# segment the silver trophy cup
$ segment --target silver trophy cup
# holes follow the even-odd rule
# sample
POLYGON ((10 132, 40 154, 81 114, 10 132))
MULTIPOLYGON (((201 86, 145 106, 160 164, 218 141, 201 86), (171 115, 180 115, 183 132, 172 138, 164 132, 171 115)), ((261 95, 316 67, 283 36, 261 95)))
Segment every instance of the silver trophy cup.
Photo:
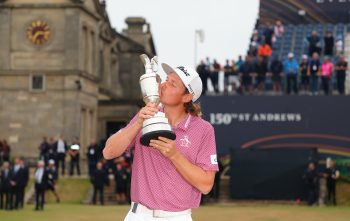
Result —
MULTIPOLYGON (((157 73, 158 64, 157 57, 153 57, 151 61, 146 54, 142 54, 140 57, 145 67, 145 73, 140 78, 140 82, 141 90, 143 97, 143 101, 147 104, 150 102, 154 103, 158 106, 160 102, 159 93, 160 76, 157 73)), ((140 140, 141 144, 145 146, 149 146, 150 140, 154 139, 158 139, 158 137, 165 137, 170 139, 175 140, 176 136, 172 130, 168 120, 163 112, 159 112, 151 118, 147 119, 143 122, 142 135, 140 140)))

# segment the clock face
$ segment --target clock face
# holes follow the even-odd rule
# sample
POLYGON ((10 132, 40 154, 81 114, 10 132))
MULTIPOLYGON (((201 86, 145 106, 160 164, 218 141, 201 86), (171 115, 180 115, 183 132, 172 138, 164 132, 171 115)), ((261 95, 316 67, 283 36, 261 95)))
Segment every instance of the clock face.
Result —
POLYGON ((50 29, 49 25, 45 22, 41 20, 33 21, 27 29, 27 36, 28 38, 33 44, 38 45, 42 45, 48 41, 50 36, 50 29))

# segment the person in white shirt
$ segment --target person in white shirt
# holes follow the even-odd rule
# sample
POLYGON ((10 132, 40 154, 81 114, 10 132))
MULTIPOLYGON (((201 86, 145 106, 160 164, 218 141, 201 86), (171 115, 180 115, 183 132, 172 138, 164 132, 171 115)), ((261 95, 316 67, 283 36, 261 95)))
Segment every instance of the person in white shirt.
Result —
POLYGON ((59 175, 59 171, 60 165, 61 163, 61 174, 64 175, 65 175, 65 159, 67 151, 68 150, 67 145, 64 139, 63 135, 61 135, 59 139, 55 142, 56 150, 57 154, 56 167, 59 175))

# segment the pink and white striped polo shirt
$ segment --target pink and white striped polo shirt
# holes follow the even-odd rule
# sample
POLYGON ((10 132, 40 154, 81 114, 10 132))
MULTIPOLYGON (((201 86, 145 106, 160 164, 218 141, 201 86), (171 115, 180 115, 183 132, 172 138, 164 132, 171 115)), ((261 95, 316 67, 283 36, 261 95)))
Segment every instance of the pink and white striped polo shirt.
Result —
MULTIPOLYGON (((201 196, 200 191, 188 183, 177 171, 175 167, 170 160, 165 157, 157 150, 150 147, 144 146, 140 143, 141 131, 129 146, 129 148, 135 147, 135 151, 132 169, 131 194, 131 200, 142 204, 151 209, 155 209, 169 211, 180 211, 199 207, 201 196)), ((216 156, 216 149, 214 129, 210 123, 199 117, 188 114, 186 118, 177 126, 172 128, 176 135, 176 146, 189 161, 207 171, 218 171, 218 166, 216 156)), ((135 116, 126 127, 131 125, 136 121, 137 117, 135 116)))

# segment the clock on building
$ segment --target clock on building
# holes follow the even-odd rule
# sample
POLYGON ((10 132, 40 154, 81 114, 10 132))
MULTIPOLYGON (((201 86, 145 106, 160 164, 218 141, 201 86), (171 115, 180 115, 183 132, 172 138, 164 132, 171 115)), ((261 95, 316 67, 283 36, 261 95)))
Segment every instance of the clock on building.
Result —
POLYGON ((33 44, 38 45, 42 45, 48 41, 50 37, 50 33, 51 34, 49 25, 45 22, 41 20, 36 20, 31 23, 27 29, 27 36, 28 38, 33 44))

